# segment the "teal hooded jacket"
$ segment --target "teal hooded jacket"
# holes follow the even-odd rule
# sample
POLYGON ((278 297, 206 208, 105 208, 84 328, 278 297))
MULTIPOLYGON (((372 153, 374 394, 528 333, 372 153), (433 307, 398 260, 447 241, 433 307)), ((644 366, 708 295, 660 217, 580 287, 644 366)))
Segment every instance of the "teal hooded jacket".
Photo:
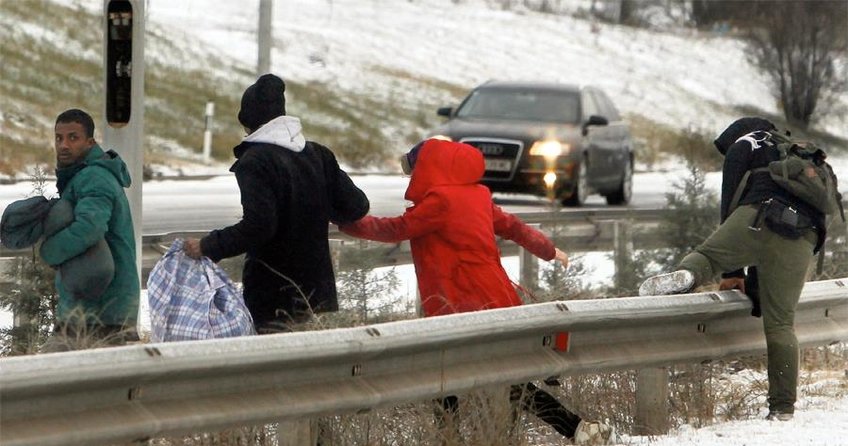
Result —
POLYGON ((56 318, 59 323, 78 323, 84 313, 87 324, 135 326, 137 320, 140 290, 140 286, 136 263, 135 239, 130 208, 123 188, 130 187, 131 181, 126 164, 114 151, 105 152, 96 144, 82 162, 56 171, 58 189, 62 200, 68 200, 74 208, 74 222, 44 241, 40 249, 40 255, 45 262, 55 267, 85 252, 102 238, 107 242, 114 261, 115 273, 113 280, 100 297, 95 299, 71 297, 62 286, 61 278, 57 273, 56 284, 59 295, 56 318))

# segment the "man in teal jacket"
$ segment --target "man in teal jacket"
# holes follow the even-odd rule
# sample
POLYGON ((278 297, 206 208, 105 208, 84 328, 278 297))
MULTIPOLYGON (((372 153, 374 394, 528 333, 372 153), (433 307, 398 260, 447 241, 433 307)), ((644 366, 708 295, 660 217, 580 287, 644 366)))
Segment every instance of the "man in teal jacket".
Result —
POLYGON ((68 200, 75 210, 73 222, 43 242, 39 253, 45 262, 56 267, 84 253, 101 239, 106 240, 114 262, 114 276, 102 295, 72 296, 63 286, 62 277, 57 274, 56 285, 59 295, 56 313, 57 325, 53 336, 45 347, 45 351, 58 351, 107 345, 119 345, 137 338, 135 327, 137 321, 140 287, 136 263, 135 238, 129 204, 123 189, 130 186, 131 181, 126 165, 114 151, 105 151, 94 141, 94 120, 85 112, 75 108, 59 114, 55 124, 55 147, 57 159, 57 187, 61 200, 68 200))

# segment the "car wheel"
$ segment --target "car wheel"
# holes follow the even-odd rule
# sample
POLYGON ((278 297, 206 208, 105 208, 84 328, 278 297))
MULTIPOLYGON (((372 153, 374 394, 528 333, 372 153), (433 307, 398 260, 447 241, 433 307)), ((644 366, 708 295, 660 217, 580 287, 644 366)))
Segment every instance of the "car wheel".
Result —
POLYGON ((584 157, 578 167, 578 172, 573 191, 571 195, 567 198, 563 199, 562 203, 567 206, 579 207, 585 203, 588 195, 588 184, 587 161, 584 157))
POLYGON ((629 203, 632 197, 632 192, 633 172, 632 163, 627 162, 623 173, 621 183, 618 190, 606 196, 607 203, 611 205, 625 205, 629 203))

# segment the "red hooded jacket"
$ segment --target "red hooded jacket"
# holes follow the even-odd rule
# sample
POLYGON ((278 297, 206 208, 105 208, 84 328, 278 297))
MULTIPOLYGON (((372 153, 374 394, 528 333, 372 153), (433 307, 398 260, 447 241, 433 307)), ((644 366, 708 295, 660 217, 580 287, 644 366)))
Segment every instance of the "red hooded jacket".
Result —
POLYGON ((551 260, 555 255, 555 247, 547 237, 493 204, 490 191, 484 186, 477 184, 484 172, 484 161, 481 152, 469 145, 439 140, 427 140, 420 149, 405 196, 413 204, 402 216, 389 218, 366 217, 354 223, 340 226, 343 232, 356 237, 391 243, 409 239, 425 316, 432 316, 520 305, 522 303, 501 264, 495 235, 514 241, 542 259, 551 260))

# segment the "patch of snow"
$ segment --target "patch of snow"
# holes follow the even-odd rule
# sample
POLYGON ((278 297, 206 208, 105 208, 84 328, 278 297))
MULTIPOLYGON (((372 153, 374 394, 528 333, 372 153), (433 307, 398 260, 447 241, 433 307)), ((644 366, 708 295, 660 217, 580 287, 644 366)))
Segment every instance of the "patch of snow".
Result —
POLYGON ((678 446, 682 445, 701 446, 771 446, 779 445, 807 446, 848 446, 848 395, 835 398, 817 399, 806 404, 801 401, 793 419, 785 422, 764 420, 767 411, 759 412, 754 419, 731 421, 712 425, 698 429, 685 425, 666 435, 645 437, 634 436, 627 438, 626 444, 633 446, 678 446))

